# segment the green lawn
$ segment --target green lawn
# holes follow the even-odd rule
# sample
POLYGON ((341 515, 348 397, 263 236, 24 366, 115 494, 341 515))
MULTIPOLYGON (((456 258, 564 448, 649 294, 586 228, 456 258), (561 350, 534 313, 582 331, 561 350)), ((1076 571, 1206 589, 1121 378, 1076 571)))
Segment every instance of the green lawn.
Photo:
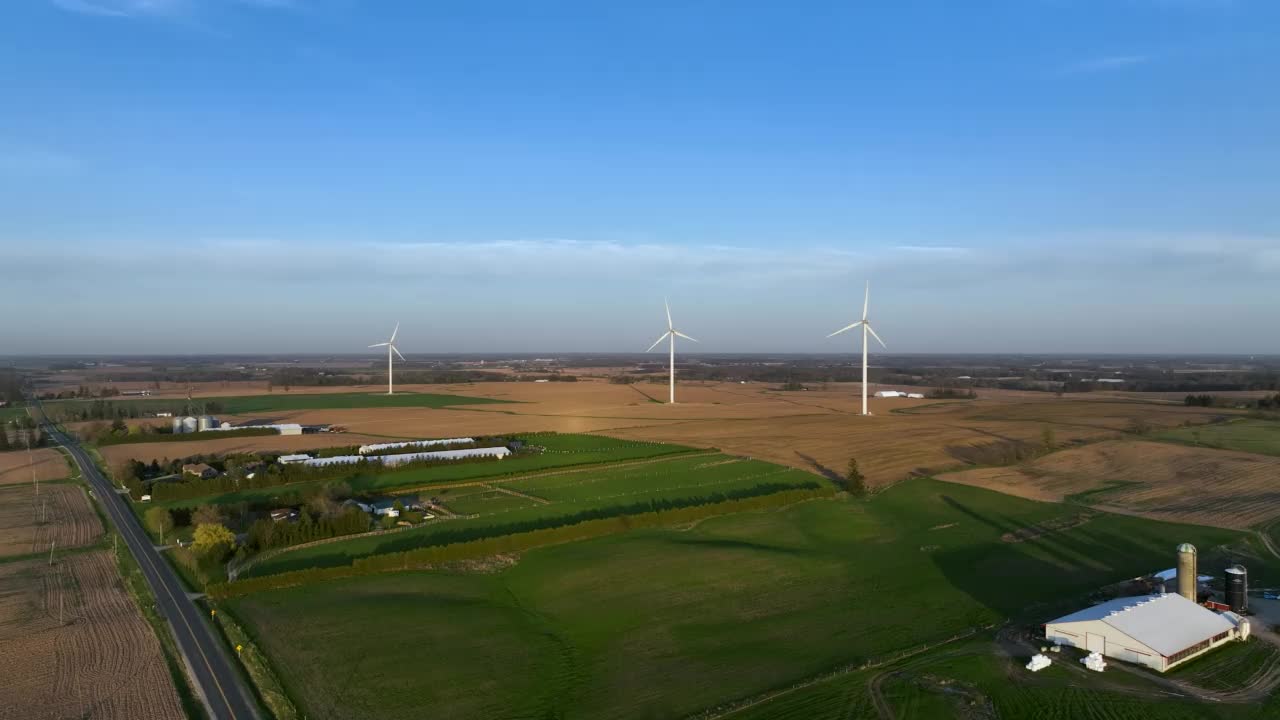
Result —
POLYGON ((27 411, 25 407, 4 407, 0 409, 0 422, 8 422, 20 417, 23 417, 27 415, 27 411))
MULTIPOLYGON (((961 630, 1016 615, 1045 619, 1098 586, 1168 566, 1177 542, 1187 541, 1207 550, 1240 539, 1240 533, 1103 514, 1071 529, 1023 543, 1001 542, 1002 533, 1076 511, 957 485, 915 479, 898 485, 865 502, 842 499, 805 502, 781 510, 711 518, 689 529, 651 529, 526 552, 514 566, 492 573, 413 572, 317 583, 236 598, 228 604, 252 628, 305 713, 317 717, 417 718, 427 706, 435 715, 454 718, 673 718, 791 684, 816 674, 953 635, 961 630)), ((824 692, 850 710, 861 707, 858 688, 824 692)), ((756 712, 754 717, 818 717, 798 711, 788 715, 756 712)))
POLYGON ((490 515, 533 506, 540 504, 537 500, 516 496, 500 491, 469 487, 467 488, 447 489, 433 494, 438 496, 450 510, 461 515, 490 515))
POLYGON ((245 490, 163 503, 165 507, 194 507, 201 504, 223 504, 241 502, 267 502, 277 498, 287 502, 288 496, 303 494, 318 486, 339 481, 345 482, 354 493, 381 493, 428 485, 479 480, 579 465, 644 459, 693 452, 694 448, 672 444, 618 439, 600 436, 550 433, 532 433, 518 436, 532 444, 546 447, 546 452, 510 457, 504 459, 440 465, 382 472, 367 471, 348 477, 245 490))
MULTIPOLYGON (((220 413, 239 415, 303 410, 369 408, 439 408, 464 405, 506 403, 510 401, 442 394, 398 392, 394 395, 371 393, 333 393, 315 394, 276 392, 262 395, 195 398, 193 404, 216 403, 221 406, 220 413)), ((185 399, 169 399, 147 398, 142 399, 108 398, 104 400, 118 407, 125 406, 134 408, 140 413, 163 411, 182 412, 188 403, 185 399)), ((92 400, 45 401, 44 406, 51 416, 58 417, 67 409, 84 407, 98 401, 92 400)))
POLYGON ((823 481, 812 474, 759 461, 739 459, 718 455, 673 458, 653 463, 623 467, 612 467, 506 482, 502 486, 550 501, 546 504, 502 494, 498 497, 477 493, 471 488, 460 488, 456 492, 473 491, 457 501, 445 494, 446 505, 457 513, 479 513, 479 517, 442 521, 388 535, 363 536, 300 549, 278 555, 250 568, 245 578, 313 567, 347 565, 357 558, 456 541, 460 533, 482 533, 489 536, 508 534, 512 525, 549 518, 571 516, 586 511, 645 503, 654 500, 674 501, 765 486, 792 488, 823 481))
POLYGON ((1153 434, 1154 439, 1185 444, 1280 456, 1280 422, 1248 419, 1224 423, 1177 428, 1153 434))

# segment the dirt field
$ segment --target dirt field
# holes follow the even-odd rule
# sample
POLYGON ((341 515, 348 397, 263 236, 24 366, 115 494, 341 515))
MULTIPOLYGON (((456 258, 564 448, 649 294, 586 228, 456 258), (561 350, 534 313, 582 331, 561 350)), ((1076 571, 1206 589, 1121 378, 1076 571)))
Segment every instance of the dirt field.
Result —
POLYGON ((938 476, 942 480, 978 486, 1033 499, 1060 501, 1069 495, 1098 508, 1158 519, 1243 529, 1280 517, 1280 458, 1229 451, 1141 441, 1111 441, 1050 454, 1031 463, 1015 467, 975 469, 938 476))
POLYGON ((50 720, 81 717, 108 720, 180 720, 184 715, 156 637, 122 587, 116 568, 106 551, 68 555, 49 566, 43 560, 0 564, 0 704, 0 720, 50 720))
MULTIPOLYGON (((872 418, 861 417, 858 383, 835 383, 807 391, 783 392, 768 384, 689 382, 677 386, 677 406, 666 405, 666 384, 614 385, 602 380, 588 379, 575 383, 486 383, 443 385, 405 385, 405 390, 502 399, 512 403, 448 408, 382 408, 291 411, 273 414, 273 419, 310 424, 331 423, 347 427, 350 434, 233 439, 190 443, 109 446, 102 453, 112 465, 128 457, 145 460, 181 457, 199 453, 247 450, 290 450, 358 442, 361 434, 383 438, 413 438, 527 431, 596 432, 620 437, 685 443, 760 458, 824 474, 844 474, 849 458, 856 457, 872 486, 893 483, 914 472, 939 472, 963 466, 958 449, 973 445, 1018 440, 1038 443, 1043 429, 1051 428, 1057 442, 1117 436, 1136 418, 1158 428, 1204 422, 1229 411, 1185 407, 1162 398, 1130 398, 1111 393, 1063 396, 1021 391, 982 390, 975 402, 871 398, 872 418)), ((252 390, 232 382, 225 388, 200 388, 201 395, 242 394, 252 390)), ((295 388, 294 393, 334 392, 334 388, 295 388)), ((252 418, 225 416, 233 422, 252 418)))
POLYGON ((0 486, 33 483, 32 466, 34 465, 36 477, 41 481, 70 477, 71 471, 63 456, 55 449, 41 448, 31 451, 30 458, 25 450, 0 453, 0 486))
POLYGON ((40 486, 38 496, 31 485, 20 485, 0 488, 0 558, 9 556, 48 551, 53 542, 57 548, 77 547, 90 543, 102 535, 103 528, 82 486, 62 483, 46 484, 40 486))

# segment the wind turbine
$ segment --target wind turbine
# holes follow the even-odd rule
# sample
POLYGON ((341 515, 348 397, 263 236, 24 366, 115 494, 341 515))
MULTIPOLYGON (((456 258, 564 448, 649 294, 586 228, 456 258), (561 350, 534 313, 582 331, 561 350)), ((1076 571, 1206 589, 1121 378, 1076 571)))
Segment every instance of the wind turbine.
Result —
POLYGON ((862 327, 862 415, 869 415, 868 408, 868 332, 873 337, 887 350, 886 345, 875 332, 868 319, 869 295, 869 280, 866 286, 862 319, 828 335, 829 338, 860 326, 862 327))
POLYGON ((668 330, 654 342, 646 352, 652 351, 656 347, 665 339, 669 339, 669 378, 669 404, 675 404, 675 373, 674 360, 675 340, 676 336, 695 342, 699 341, 675 329, 672 320, 669 305, 664 297, 668 325, 668 330))
POLYGON ((388 395, 393 395, 392 353, 404 360, 404 358, 395 346, 394 343, 398 330, 399 323, 397 322, 390 338, 387 342, 379 343, 368 346, 371 348, 382 347, 384 346, 388 348, 388 395))

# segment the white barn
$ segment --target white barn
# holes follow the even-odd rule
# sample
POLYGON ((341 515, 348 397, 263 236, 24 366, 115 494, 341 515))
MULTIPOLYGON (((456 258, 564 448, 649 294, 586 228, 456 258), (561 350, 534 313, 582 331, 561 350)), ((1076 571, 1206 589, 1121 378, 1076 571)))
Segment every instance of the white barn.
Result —
POLYGON ((475 442, 474 438, 465 437, 441 439, 408 441, 362 445, 357 452, 363 455, 384 450, 415 447, 425 447, 469 443, 475 442))
POLYGON ((512 454, 507 447, 490 447, 432 451, 391 455, 373 456, 351 455, 308 459, 303 461, 305 465, 314 467, 341 464, 353 464, 363 461, 382 464, 388 467, 421 460, 453 460, 474 457, 493 457, 500 460, 512 454))
POLYGON ((1090 652, 1098 652, 1107 657, 1141 665, 1162 672, 1234 639, 1246 639, 1249 633, 1248 621, 1235 615, 1216 613, 1178 594, 1166 594, 1118 598, 1059 618, 1044 625, 1046 637, 1052 643, 1075 647, 1090 652))
POLYGON ((888 391, 878 391, 873 395, 878 398, 887 398, 902 397, 907 394, 897 391, 890 390, 888 391))

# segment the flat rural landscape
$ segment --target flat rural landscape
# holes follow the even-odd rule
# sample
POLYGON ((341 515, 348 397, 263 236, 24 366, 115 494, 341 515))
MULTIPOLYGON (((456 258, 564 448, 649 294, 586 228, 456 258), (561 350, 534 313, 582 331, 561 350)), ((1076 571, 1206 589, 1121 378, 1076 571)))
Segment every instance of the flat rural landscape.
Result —
POLYGON ((1280 720, 1280 215, 1280 3, 1257 0, 855 3, 354 2, 350 0, 28 0, 6 7, 0 33, 6 112, 0 118, 0 448, 0 720, 1280 720))

